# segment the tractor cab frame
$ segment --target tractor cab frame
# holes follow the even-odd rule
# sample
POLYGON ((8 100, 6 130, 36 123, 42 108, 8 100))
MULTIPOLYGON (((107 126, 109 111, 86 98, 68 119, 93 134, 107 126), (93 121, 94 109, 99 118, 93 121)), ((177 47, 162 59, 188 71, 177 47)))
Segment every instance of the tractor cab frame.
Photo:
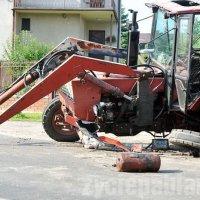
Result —
POLYGON ((166 71, 167 80, 166 97, 168 101, 168 106, 169 110, 179 110, 185 113, 198 110, 196 108, 200 106, 199 98, 200 98, 200 31, 200 2, 196 1, 187 1, 179 0, 181 1, 163 2, 158 2, 146 5, 151 7, 154 13, 150 45, 153 49, 153 53, 151 53, 151 63, 160 67, 166 71), (198 101, 199 103, 194 105, 198 101))

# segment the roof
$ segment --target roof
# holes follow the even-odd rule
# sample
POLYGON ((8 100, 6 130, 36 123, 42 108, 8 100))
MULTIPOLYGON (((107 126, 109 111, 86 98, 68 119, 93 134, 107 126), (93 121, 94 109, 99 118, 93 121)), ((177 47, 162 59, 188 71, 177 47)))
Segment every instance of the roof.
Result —
POLYGON ((174 15, 187 14, 200 13, 200 0, 188 0, 186 1, 192 4, 192 3, 196 3, 196 5, 194 6, 189 6, 191 5, 185 6, 178 4, 180 3, 170 1, 168 0, 156 0, 158 1, 154 1, 151 3, 147 3, 145 4, 149 7, 158 7, 163 10, 170 14, 174 15))

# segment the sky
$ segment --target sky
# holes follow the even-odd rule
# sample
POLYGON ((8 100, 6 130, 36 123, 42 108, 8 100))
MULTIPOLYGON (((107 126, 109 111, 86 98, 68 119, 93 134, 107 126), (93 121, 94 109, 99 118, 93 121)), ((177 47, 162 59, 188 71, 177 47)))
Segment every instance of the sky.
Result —
MULTIPOLYGON (((151 9, 145 6, 145 3, 152 1, 153 0, 122 0, 122 4, 128 12, 128 9, 132 9, 136 11, 138 11, 138 19, 141 19, 148 16, 152 15, 152 13, 151 9)), ((140 32, 145 33, 150 33, 151 29, 152 22, 151 19, 150 19, 143 21, 139 23, 139 28, 140 32)), ((131 15, 129 15, 130 21, 131 19, 131 15)))

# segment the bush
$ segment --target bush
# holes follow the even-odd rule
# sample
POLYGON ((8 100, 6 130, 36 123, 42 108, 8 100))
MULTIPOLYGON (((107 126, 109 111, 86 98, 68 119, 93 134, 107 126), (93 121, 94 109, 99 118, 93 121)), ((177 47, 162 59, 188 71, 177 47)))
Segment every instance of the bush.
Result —
POLYGON ((30 32, 24 31, 22 31, 19 35, 15 35, 14 37, 14 41, 9 41, 5 49, 5 53, 4 55, 5 59, 11 62, 16 66, 26 62, 37 61, 39 60, 45 55, 52 49, 52 45, 46 44, 42 42, 41 42, 30 34, 30 32))
MULTIPOLYGON (((19 35, 15 35, 13 41, 8 41, 6 47, 5 46, 4 61, 3 66, 6 67, 6 74, 10 76, 13 82, 15 80, 28 70, 33 64, 45 56, 53 47, 53 46, 49 44, 45 44, 44 42, 40 42, 37 38, 33 37, 30 32, 26 31, 22 31, 19 35)), ((20 94, 26 92, 29 88, 30 87, 26 87, 20 94)), ((7 86, 6 84, 5 87, 7 86)))
POLYGON ((46 55, 52 48, 53 47, 52 45, 41 42, 36 38, 32 36, 30 32, 26 31, 22 31, 19 35, 15 35, 13 41, 8 41, 6 47, 5 46, 4 60, 6 60, 7 61, 3 64, 5 65, 7 69, 7 73, 11 76, 13 81, 23 74, 26 71, 36 62, 46 55))

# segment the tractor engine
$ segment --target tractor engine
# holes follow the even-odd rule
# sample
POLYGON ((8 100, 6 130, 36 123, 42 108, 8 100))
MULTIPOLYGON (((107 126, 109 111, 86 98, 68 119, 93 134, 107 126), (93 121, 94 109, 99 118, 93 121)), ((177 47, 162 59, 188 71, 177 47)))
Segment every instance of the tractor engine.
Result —
POLYGON ((134 126, 134 119, 136 119, 136 108, 135 103, 125 102, 127 101, 121 98, 116 98, 112 96, 107 96, 102 98, 100 103, 94 106, 94 112, 96 116, 96 122, 100 127, 100 131, 107 132, 113 132, 117 134, 124 135, 131 134, 129 135, 137 134, 136 130, 136 126, 134 126))

